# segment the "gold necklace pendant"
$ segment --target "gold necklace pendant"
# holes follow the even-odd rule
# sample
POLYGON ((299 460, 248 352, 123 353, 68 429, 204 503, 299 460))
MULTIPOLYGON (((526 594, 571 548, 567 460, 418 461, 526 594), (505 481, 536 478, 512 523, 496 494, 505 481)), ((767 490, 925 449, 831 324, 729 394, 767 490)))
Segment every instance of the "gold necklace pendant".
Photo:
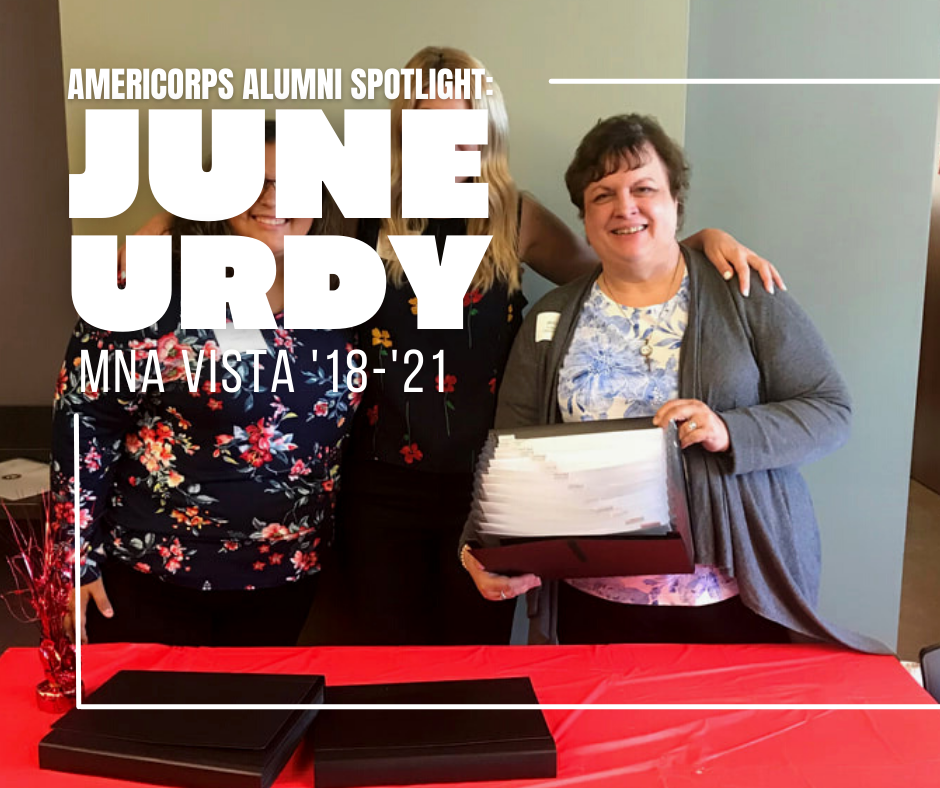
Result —
MULTIPOLYGON (((653 333, 660 329, 663 317, 674 295, 672 293, 677 275, 682 266, 683 258, 680 250, 669 285, 669 297, 661 305, 655 321, 648 330, 639 351, 640 355, 646 363, 647 370, 651 372, 653 348, 651 344, 651 340, 653 333)), ((627 321, 631 322, 626 310, 614 295, 608 284, 606 277, 602 271, 597 283, 602 292, 606 289, 609 291, 609 297, 627 321), (603 279, 603 286, 600 284, 603 279)))
POLYGON ((644 340, 644 342, 639 351, 646 364, 647 372, 651 371, 652 367, 652 357, 653 349, 650 344, 650 340, 652 332, 652 329, 650 333, 644 340))

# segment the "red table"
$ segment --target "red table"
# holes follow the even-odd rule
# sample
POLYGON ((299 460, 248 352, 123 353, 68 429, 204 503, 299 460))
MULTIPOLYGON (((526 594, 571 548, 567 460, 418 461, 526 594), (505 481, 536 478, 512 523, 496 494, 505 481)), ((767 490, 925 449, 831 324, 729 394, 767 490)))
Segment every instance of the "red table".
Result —
MULTIPOLYGON (((933 788, 940 786, 940 709, 893 658, 862 655, 826 646, 660 646, 302 649, 186 649, 147 645, 104 645, 83 648, 85 686, 92 691, 120 668, 136 669, 322 673, 330 684, 474 678, 529 675, 542 703, 674 703, 929 704, 928 708, 912 710, 545 710, 558 747, 558 779, 546 781, 517 781, 505 785, 522 786, 605 788, 933 788)), ((38 770, 37 744, 54 718, 35 709, 33 689, 41 677, 38 658, 32 649, 12 649, 0 656, 0 694, 4 711, 0 725, 0 784, 5 788, 118 786, 123 783, 38 770)), ((278 786, 312 786, 312 753, 302 748, 282 773, 278 786)))

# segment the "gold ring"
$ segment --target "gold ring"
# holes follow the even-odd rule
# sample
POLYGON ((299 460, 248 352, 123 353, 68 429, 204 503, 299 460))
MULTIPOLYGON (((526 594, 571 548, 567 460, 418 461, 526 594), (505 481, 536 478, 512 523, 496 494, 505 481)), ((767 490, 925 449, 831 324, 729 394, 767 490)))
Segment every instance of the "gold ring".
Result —
POLYGON ((688 421, 688 432, 690 433, 698 428, 699 425, 693 420, 688 421))

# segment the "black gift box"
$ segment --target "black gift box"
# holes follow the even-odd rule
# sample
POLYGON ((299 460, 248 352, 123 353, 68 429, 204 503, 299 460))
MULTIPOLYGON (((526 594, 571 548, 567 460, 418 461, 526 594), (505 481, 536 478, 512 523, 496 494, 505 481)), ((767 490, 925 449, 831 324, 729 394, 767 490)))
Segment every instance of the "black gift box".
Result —
MULTIPOLYGON (((344 788, 355 786, 479 781, 554 777, 556 773, 556 753, 554 741, 540 709, 521 710, 486 710, 464 709, 430 710, 323 710, 312 728, 315 788, 344 788)), ((332 687, 326 688, 326 702, 350 704, 533 704, 539 703, 528 678, 497 679, 332 687)))
MULTIPOLYGON (((532 538, 500 538, 486 534, 470 545, 472 554, 488 571, 504 575, 532 573, 546 579, 556 579, 654 574, 680 574, 694 572, 693 547, 684 466, 675 423, 665 429, 666 467, 665 483, 671 521, 667 532, 652 530, 597 536, 564 535, 532 538)), ((639 418, 576 423, 498 430, 492 430, 478 468, 477 493, 478 497, 487 457, 500 437, 534 438, 652 428, 652 419, 639 418)), ((471 519, 483 518, 478 499, 471 513, 471 519)))
MULTIPOLYGON (((53 729, 39 744, 40 768, 188 788, 266 788, 271 785, 292 754, 317 712, 312 709, 284 710, 100 710, 75 708, 53 724, 53 729)), ((86 700, 88 704, 315 704, 323 702, 323 676, 146 671, 120 671, 86 700)))

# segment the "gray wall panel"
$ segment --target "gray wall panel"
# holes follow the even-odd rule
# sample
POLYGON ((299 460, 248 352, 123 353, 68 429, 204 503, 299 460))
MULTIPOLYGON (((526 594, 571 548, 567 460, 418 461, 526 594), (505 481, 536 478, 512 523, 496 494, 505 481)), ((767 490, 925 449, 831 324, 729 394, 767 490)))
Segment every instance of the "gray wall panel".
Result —
MULTIPOLYGON (((936 87, 762 86, 692 86, 687 95, 686 144, 693 167, 689 225, 724 227, 779 265, 792 291, 820 328, 850 385, 855 403, 853 438, 845 449, 807 469, 821 526, 824 552, 822 611, 833 619, 894 644, 896 640, 934 152, 938 96, 936 87)), ((934 78, 940 73, 940 3, 906 2, 884 19, 885 4, 868 0, 850 3, 754 3, 727 0, 691 4, 689 78, 817 77, 934 78)))

